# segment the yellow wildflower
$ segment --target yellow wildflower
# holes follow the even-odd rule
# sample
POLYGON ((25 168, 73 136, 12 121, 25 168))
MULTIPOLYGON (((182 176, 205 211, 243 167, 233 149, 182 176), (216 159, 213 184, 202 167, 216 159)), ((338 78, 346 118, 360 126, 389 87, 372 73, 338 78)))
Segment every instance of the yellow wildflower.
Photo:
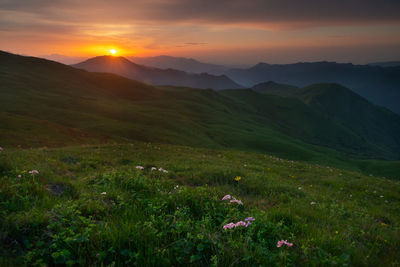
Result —
POLYGON ((243 178, 240 176, 236 176, 235 179, 235 181, 239 181, 243 178))

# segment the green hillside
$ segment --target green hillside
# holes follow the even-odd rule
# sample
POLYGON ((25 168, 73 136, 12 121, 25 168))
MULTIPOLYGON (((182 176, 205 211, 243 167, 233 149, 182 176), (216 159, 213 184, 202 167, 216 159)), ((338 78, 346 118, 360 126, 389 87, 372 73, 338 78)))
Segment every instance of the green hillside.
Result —
MULTIPOLYGON (((389 177, 397 178, 396 171, 400 166, 390 163, 390 171, 372 167, 377 165, 361 159, 398 159, 398 151, 396 147, 384 146, 381 140, 386 138, 385 133, 373 142, 366 142, 343 122, 327 120, 324 114, 296 99, 277 97, 259 94, 249 90, 232 90, 217 92, 210 90, 200 90, 185 88, 167 87, 157 88, 111 74, 91 73, 46 60, 1 53, 0 68, 0 114, 1 126, 4 130, 0 131, 2 146, 8 147, 57 146, 111 142, 127 142, 134 140, 228 149, 235 148, 269 153, 284 158, 327 164, 370 173, 385 175, 389 173, 389 177)), ((397 116, 392 119, 396 122, 397 116)))
POLYGON ((369 145, 375 146, 376 150, 389 150, 393 152, 398 156, 400 152, 400 117, 396 114, 384 108, 375 105, 353 92, 349 89, 338 84, 314 84, 303 88, 299 88, 272 82, 257 85, 251 89, 265 94, 290 97, 299 99, 305 104, 322 115, 326 120, 344 127, 354 135, 361 139, 367 147, 369 145))

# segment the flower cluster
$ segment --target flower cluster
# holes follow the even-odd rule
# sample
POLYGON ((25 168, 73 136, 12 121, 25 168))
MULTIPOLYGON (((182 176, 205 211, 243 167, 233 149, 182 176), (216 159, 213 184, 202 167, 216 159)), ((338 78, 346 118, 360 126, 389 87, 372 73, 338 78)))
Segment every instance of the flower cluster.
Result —
POLYGON ((169 173, 167 172, 169 171, 162 168, 161 167, 157 169, 156 167, 151 167, 151 171, 157 171, 165 173, 169 173))
POLYGON ((230 200, 230 203, 236 203, 240 205, 243 205, 243 202, 240 200, 238 200, 234 197, 230 195, 226 195, 222 198, 223 202, 225 200, 230 200))
POLYGON ((278 248, 283 246, 281 245, 287 245, 285 246, 292 247, 293 245, 293 243, 291 243, 286 240, 281 240, 277 242, 277 246, 278 248))
POLYGON ((160 168, 157 170, 164 173, 168 173, 168 171, 162 168, 160 168))
POLYGON ((28 174, 35 175, 40 173, 36 170, 32 170, 28 172, 30 173, 28 174))
POLYGON ((252 217, 249 217, 244 220, 246 221, 240 221, 236 223, 234 223, 232 222, 225 225, 223 227, 224 230, 228 229, 232 229, 234 228, 244 226, 242 227, 247 227, 253 223, 250 222, 256 220, 252 217))

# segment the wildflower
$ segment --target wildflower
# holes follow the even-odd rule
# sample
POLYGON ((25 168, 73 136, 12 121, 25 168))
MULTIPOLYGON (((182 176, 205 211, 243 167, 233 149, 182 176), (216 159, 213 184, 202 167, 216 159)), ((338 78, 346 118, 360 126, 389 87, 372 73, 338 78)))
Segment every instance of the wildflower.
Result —
POLYGON ((246 226, 246 223, 244 221, 240 221, 236 223, 235 226, 236 227, 242 226, 246 226))
POLYGON ((107 193, 106 192, 102 192, 101 195, 106 195, 107 193))
POLYGON ((157 170, 157 168, 155 167, 153 167, 152 166, 151 171, 157 170))
POLYGON ((231 197, 230 195, 226 195, 222 198, 223 202, 224 200, 228 200, 232 198, 231 197))
POLYGON ((381 195, 380 198, 383 198, 385 196, 381 195))
POLYGON ((29 171, 29 174, 36 175, 34 174, 38 174, 40 173, 36 170, 33 170, 29 171))
POLYGON ((309 204, 314 205, 317 203, 313 201, 309 204))
POLYGON ((235 178, 235 182, 236 180, 237 182, 241 180, 243 178, 240 176, 236 176, 235 178))
POLYGON ((3 150, 2 146, 1 148, 0 146, 0 152, 4 151, 3 150))
POLYGON ((145 168, 142 166, 136 166, 136 169, 143 170, 145 168))
POLYGON ((277 247, 282 247, 282 245, 287 245, 285 246, 292 247, 293 245, 293 243, 287 242, 287 240, 281 240, 277 242, 277 247))
POLYGON ((251 225, 252 224, 251 221, 255 221, 256 220, 252 217, 249 217, 245 219, 246 223, 245 227, 247 227, 251 225))
POLYGON ((334 232, 337 234, 340 232, 336 231, 334 232))
POLYGON ((23 176, 20 174, 16 177, 21 178, 23 176))
POLYGON ((224 230, 229 229, 231 229, 235 227, 235 225, 232 221, 231 223, 229 223, 223 226, 223 228, 224 230))
POLYGON ((179 185, 176 185, 174 188, 175 190, 179 188, 179 185))
POLYGON ((159 168, 158 171, 166 173, 168 173, 168 171, 162 168, 159 168))
POLYGON ((230 200, 230 203, 236 203, 240 205, 243 205, 243 202, 239 200, 232 198, 234 199, 230 200))
POLYGON ((381 226, 383 227, 387 227, 389 225, 383 222, 381 222, 381 226))
POLYGON ((298 187, 298 190, 301 190, 302 188, 303 187, 298 187))

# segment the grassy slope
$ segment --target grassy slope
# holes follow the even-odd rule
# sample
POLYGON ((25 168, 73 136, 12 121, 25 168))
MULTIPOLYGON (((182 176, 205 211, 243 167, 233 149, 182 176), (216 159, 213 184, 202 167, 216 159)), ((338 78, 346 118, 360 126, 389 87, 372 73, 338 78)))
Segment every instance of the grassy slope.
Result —
POLYGON ((7 266, 24 263, 46 265, 58 263, 90 265, 110 264, 165 265, 214 265, 222 266, 287 265, 308 266, 312 265, 395 266, 399 264, 400 236, 399 228, 400 186, 399 182, 323 166, 285 160, 259 153, 205 149, 148 143, 134 143, 121 145, 70 147, 51 149, 5 149, 0 155, 0 213, 1 235, 0 264, 7 266), (249 216, 257 220, 248 228, 223 231, 222 225, 241 220, 249 216), (219 201, 226 194, 231 194, 244 202, 244 207, 219 201), (282 238, 294 243, 292 248, 277 249, 276 242, 282 238), (152 166, 166 168, 168 173, 149 171, 152 166), (34 177, 24 171, 38 169, 40 174, 34 177), (135 169, 136 164, 144 166, 144 171, 135 169), (243 178, 238 182, 233 179, 238 175, 243 178), (310 205, 313 200, 317 205, 310 205))
POLYGON ((90 73, 72 68, 55 62, 6 54, 2 59, 0 67, 1 110, 0 117, 3 127, 1 132, 2 146, 54 146, 136 140, 181 144, 203 147, 225 148, 229 147, 266 152, 285 158, 329 164, 356 170, 362 165, 362 170, 371 173, 390 176, 396 178, 397 165, 389 163, 390 171, 385 171, 366 161, 353 160, 331 148, 365 157, 377 154, 386 157, 392 157, 391 152, 367 143, 341 126, 330 122, 299 101, 259 95, 247 90, 217 92, 184 88, 156 88, 114 75, 90 73))

